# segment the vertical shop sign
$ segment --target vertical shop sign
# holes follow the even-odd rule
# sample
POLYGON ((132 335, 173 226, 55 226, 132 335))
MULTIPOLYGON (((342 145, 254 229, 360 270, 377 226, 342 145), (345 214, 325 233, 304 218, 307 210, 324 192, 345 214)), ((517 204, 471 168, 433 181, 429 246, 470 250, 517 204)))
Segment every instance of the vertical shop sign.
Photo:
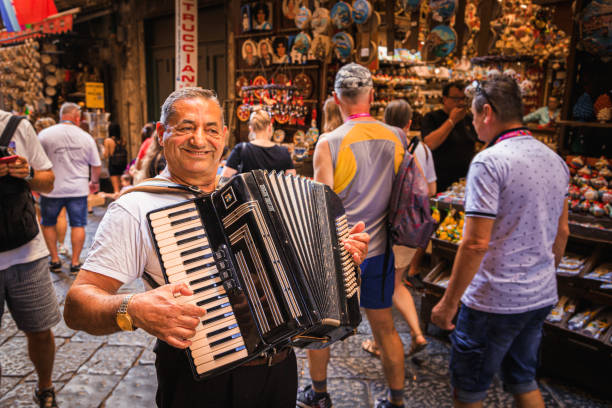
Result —
POLYGON ((197 0, 176 0, 176 72, 175 90, 176 89, 192 86, 197 86, 197 46, 198 42, 197 15, 197 0))
POLYGON ((87 108, 97 108, 104 109, 104 84, 100 82, 85 82, 85 104, 87 108))

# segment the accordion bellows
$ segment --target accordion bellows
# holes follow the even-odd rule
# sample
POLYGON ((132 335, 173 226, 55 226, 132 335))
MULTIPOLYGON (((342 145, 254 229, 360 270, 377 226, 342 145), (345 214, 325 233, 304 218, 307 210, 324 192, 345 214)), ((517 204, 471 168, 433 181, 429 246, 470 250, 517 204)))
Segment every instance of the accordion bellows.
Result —
POLYGON ((194 292, 193 296, 179 298, 179 302, 195 304, 207 310, 187 352, 195 379, 204 379, 227 371, 257 357, 268 355, 288 345, 312 348, 323 347, 353 334, 361 319, 359 308, 359 273, 350 255, 340 242, 349 235, 349 226, 341 201, 329 187, 305 178, 261 171, 254 171, 236 176, 214 193, 150 212, 147 217, 166 283, 186 282, 194 292))

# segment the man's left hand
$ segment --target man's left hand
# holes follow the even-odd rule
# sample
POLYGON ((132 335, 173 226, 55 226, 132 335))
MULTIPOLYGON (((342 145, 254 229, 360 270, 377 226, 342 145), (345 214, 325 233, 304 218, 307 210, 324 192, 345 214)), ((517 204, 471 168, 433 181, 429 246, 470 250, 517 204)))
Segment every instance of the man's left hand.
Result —
POLYGON ((26 158, 18 155, 18 159, 12 163, 8 163, 8 175, 13 176, 11 177, 19 178, 23 179, 29 176, 30 172, 30 166, 26 158))
POLYGON ((365 223, 361 221, 356 224, 352 228, 347 239, 343 241, 345 249, 352 255, 354 262, 358 265, 364 261, 367 255, 370 238, 368 233, 364 232, 365 228, 365 223))
POLYGON ((437 303, 432 310, 431 317, 431 321, 440 328, 444 330, 454 330, 455 326, 452 322, 453 319, 458 310, 458 306, 448 305, 446 301, 443 299, 437 303))

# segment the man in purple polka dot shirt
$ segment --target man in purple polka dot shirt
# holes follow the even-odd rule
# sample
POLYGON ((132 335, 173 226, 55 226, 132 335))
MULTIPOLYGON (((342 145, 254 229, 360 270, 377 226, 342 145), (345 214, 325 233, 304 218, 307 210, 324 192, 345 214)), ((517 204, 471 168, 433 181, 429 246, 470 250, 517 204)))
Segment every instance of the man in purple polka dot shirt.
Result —
POLYGON ((454 331, 451 335, 452 344, 450 370, 455 407, 481 407, 494 374, 500 372, 505 390, 513 394, 518 407, 545 407, 535 377, 543 321, 557 300, 555 269, 563 254, 569 233, 566 195, 569 178, 567 166, 557 154, 532 137, 522 122, 522 102, 519 88, 513 78, 498 76, 485 81, 472 83, 473 99, 472 103, 473 123, 480 139, 487 144, 487 148, 478 154, 471 163, 467 177, 463 239, 458 249, 447 290, 432 312, 432 321, 441 328, 454 331), (459 308, 456 327, 451 322, 459 308))

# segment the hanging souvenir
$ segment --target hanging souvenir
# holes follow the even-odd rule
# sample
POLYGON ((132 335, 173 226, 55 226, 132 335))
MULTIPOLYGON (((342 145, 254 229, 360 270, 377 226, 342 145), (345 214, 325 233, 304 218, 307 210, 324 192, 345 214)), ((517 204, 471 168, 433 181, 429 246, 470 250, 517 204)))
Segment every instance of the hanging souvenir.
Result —
POLYGON ((241 8, 241 17, 242 15, 241 24, 242 32, 245 33, 250 31, 251 29, 251 14, 250 5, 246 4, 248 5, 243 5, 241 8))
POLYGON ((312 15, 311 11, 306 7, 302 6, 304 7, 300 7, 298 11, 294 20, 295 22, 296 27, 300 29, 300 30, 304 30, 308 28, 312 15))
POLYGON ((305 134, 303 130, 298 130, 294 133, 293 140, 294 144, 300 144, 304 142, 305 138, 305 134))
POLYGON ((408 12, 412 12, 417 10, 418 9, 420 5, 422 0, 403 0, 401 1, 404 11, 408 12))
POLYGON ((356 55, 355 59, 357 63, 364 65, 370 64, 377 56, 377 47, 375 41, 370 41, 370 43, 366 45, 367 44, 359 44, 356 49, 356 55))
POLYGON ((319 130, 316 125, 317 112, 316 108, 312 110, 312 115, 311 126, 306 133, 306 142, 309 146, 313 146, 317 141, 319 136, 319 130))
POLYGON ((444 25, 440 25, 431 30, 422 51, 424 60, 429 61, 436 61, 449 55, 454 50, 456 43, 456 34, 454 30, 448 26, 444 25))
POLYGON ((249 120, 250 114, 250 109, 249 105, 245 104, 241 104, 237 109, 236 114, 237 112, 237 116, 240 121, 245 122, 249 120))
POLYGON ((285 18, 289 19, 290 20, 294 20, 296 16, 297 12, 300 8, 302 6, 303 0, 283 0, 282 5, 282 12, 285 18))
POLYGON ((268 84, 267 80, 263 76, 259 75, 260 76, 256 76, 253 80, 252 85, 256 87, 259 87, 259 89, 255 89, 253 93, 255 97, 259 99, 263 99, 264 93, 264 91, 263 86, 268 84))
POLYGON ((271 65, 273 61, 272 44, 271 40, 266 38, 259 41, 257 45, 258 45, 258 52, 260 60, 265 66, 271 65))
POLYGON ((248 80, 245 76, 240 76, 236 79, 235 86, 235 92, 237 96, 238 97, 242 98, 244 96, 242 88, 249 85, 248 80))
POLYGON ((289 63, 288 46, 288 41, 286 37, 277 37, 272 41, 274 54, 273 58, 273 62, 277 64, 289 63))
POLYGON ((331 50, 331 40, 329 36, 323 35, 315 35, 309 53, 309 59, 321 61, 325 61, 330 62, 331 50))
POLYGON ((335 4, 332 8, 330 13, 332 22, 336 27, 341 30, 346 29, 351 26, 352 20, 352 9, 350 5, 344 1, 340 1, 335 4))
POLYGON ((274 119, 275 121, 280 124, 284 124, 288 122, 290 118, 290 115, 286 112, 277 112, 276 114, 275 112, 274 119))
POLYGON ((243 60, 247 66, 254 66, 258 61, 258 53, 256 43, 252 40, 248 39, 243 43, 242 47, 242 51, 241 55, 243 60))
POLYGON ((314 34, 328 34, 331 26, 331 22, 330 13, 328 9, 319 7, 315 9, 311 21, 311 26, 314 34))
POLYGON ((287 85, 289 82, 289 78, 286 74, 282 73, 278 73, 274 74, 272 79, 274 84, 283 85, 287 85))
POLYGON ((272 12, 273 11, 272 2, 257 2, 251 6, 251 30, 258 30, 267 31, 272 30, 272 23, 273 19, 272 12))
POLYGON ((432 14, 432 18, 436 21, 440 22, 445 21, 451 18, 454 14, 457 7, 457 0, 429 0, 429 6, 431 10, 432 14))
POLYGON ((310 48, 311 40, 310 36, 304 32, 299 32, 295 37, 292 49, 299 53, 303 55, 307 54, 310 48))
POLYGON ((305 99, 309 99, 312 94, 313 87, 313 83, 311 77, 304 73, 299 73, 294 77, 293 84, 296 88, 296 96, 300 96, 305 99))
POLYGON ((285 133, 284 130, 280 129, 275 129, 272 136, 272 140, 276 143, 282 143, 285 137, 285 133))
POLYGON ((332 41, 334 48, 335 53, 337 57, 340 61, 345 61, 349 60, 353 51, 354 46, 354 42, 352 36, 345 32, 339 32, 333 36, 332 41))
POLYGON ((353 21, 357 24, 365 24, 370 17, 372 13, 372 7, 368 0, 354 0, 352 4, 352 17, 353 21))

